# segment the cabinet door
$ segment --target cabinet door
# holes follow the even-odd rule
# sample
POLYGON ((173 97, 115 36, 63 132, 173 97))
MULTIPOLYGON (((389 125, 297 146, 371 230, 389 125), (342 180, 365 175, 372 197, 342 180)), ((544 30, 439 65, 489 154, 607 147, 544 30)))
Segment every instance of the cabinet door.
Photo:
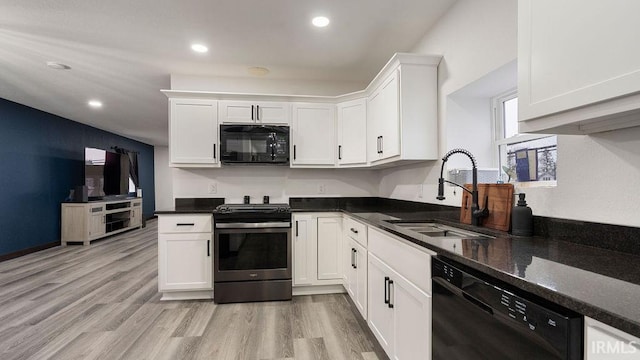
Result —
POLYGON ((185 234, 159 234, 158 237, 158 271, 159 291, 182 290, 209 290, 213 289, 212 277, 213 270, 212 251, 212 237, 211 233, 187 233, 185 234))
POLYGON ((343 267, 343 283, 346 290, 354 302, 356 298, 357 282, 357 277, 356 271, 354 267, 355 259, 355 252, 354 241, 348 237, 346 235, 343 239, 343 251, 342 255, 343 267))
POLYGON ((328 104, 302 104, 298 103, 293 105, 292 147, 291 151, 293 155, 292 165, 335 165, 335 106, 328 104))
POLYGON ((367 120, 366 103, 366 99, 360 99, 343 103, 337 105, 338 141, 338 164, 342 165, 365 164, 367 160, 367 133, 366 124, 367 120))
POLYGON ((393 272, 390 268, 375 256, 369 253, 368 258, 368 318, 367 320, 370 328, 385 351, 389 355, 393 354, 394 309, 389 307, 389 298, 388 283, 393 272))
POLYGON ((105 215, 102 213, 91 213, 89 221, 89 237, 92 238, 98 237, 104 235, 106 232, 105 215))
POLYGON ((141 208, 137 207, 133 207, 131 211, 130 224, 131 227, 134 227, 141 226, 142 222, 142 213, 141 208))
POLYGON ((317 251, 318 255, 317 266, 317 280, 323 280, 340 279, 341 275, 342 221, 342 217, 319 217, 317 220, 317 251))
POLYGON ((293 285, 311 285, 314 281, 316 277, 317 252, 316 243, 316 232, 315 219, 310 215, 304 215, 294 214, 293 219, 293 235, 294 239, 293 244, 293 285))
POLYGON ((585 316, 585 360, 627 360, 638 359, 640 356, 640 339, 610 326, 585 316))
POLYGON ((173 164, 195 164, 210 165, 218 163, 218 144, 217 101, 205 100, 171 99, 170 102, 171 111, 170 116, 170 132, 169 136, 170 162, 173 164))
POLYGON ((245 101, 220 101, 219 114, 219 123, 250 124, 264 124, 285 125, 289 125, 290 104, 285 102, 267 102, 245 101))
POLYGON ((395 156, 400 155, 400 119, 399 96, 399 75, 397 70, 381 85, 379 97, 380 97, 378 111, 380 115, 376 118, 379 122, 378 126, 380 139, 380 151, 381 149, 380 159, 384 159, 395 156))
POLYGON ((353 300, 356 306, 365 320, 367 319, 367 302, 368 298, 367 287, 368 285, 367 280, 368 271, 367 250, 359 244, 353 240, 351 240, 354 250, 355 248, 354 257, 354 278, 353 284, 355 288, 353 300))
POLYGON ((394 312, 394 343, 393 347, 394 351, 392 359, 403 360, 417 360, 421 359, 426 360, 431 359, 431 298, 411 283, 401 276, 396 273, 391 276, 393 282, 391 286, 391 296, 394 312))
POLYGON ((219 101, 219 123, 234 123, 238 124, 247 123, 256 123, 255 106, 255 102, 243 101, 219 101))
POLYGON ((520 0, 518 4, 518 73, 519 119, 524 130, 540 132, 565 125, 575 125, 566 132, 587 133, 601 126, 606 130, 605 124, 622 120, 620 126, 625 127, 624 122, 630 123, 629 119, 620 119, 621 113, 639 110, 638 101, 622 101, 623 97, 640 91, 640 48, 628 45, 637 43, 637 35, 640 31, 640 24, 637 20, 637 15, 640 11, 640 1, 625 1, 612 3, 595 0, 568 0, 559 2, 552 0, 520 0), (605 118, 590 125, 589 119, 605 118), (611 99, 611 103, 596 104, 611 99), (576 126, 580 121, 584 121, 584 126, 576 126), (578 112, 561 113, 573 109, 578 112), (590 109, 580 107, 596 105, 590 109))
POLYGON ((289 125, 290 109, 290 104, 283 102, 260 102, 256 104, 256 117, 257 121, 263 124, 285 125, 289 125))

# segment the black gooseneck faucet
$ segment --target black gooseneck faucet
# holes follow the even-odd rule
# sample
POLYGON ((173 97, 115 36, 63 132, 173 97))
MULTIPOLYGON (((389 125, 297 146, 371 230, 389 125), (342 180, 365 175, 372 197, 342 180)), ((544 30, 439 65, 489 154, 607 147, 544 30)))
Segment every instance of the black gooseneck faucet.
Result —
POLYGON ((441 200, 445 200, 444 191, 444 183, 446 182, 459 187, 471 194, 472 198, 471 214, 472 220, 472 225, 479 226, 481 218, 488 216, 489 212, 487 206, 487 199, 485 199, 485 209, 479 209, 477 178, 477 166, 475 158, 468 150, 458 148, 448 151, 442 159, 441 171, 439 180, 438 191, 438 195, 436 199, 441 200), (460 153, 469 157, 472 163, 472 190, 470 191, 462 185, 444 179, 443 174, 444 167, 449 157, 456 153, 460 153))

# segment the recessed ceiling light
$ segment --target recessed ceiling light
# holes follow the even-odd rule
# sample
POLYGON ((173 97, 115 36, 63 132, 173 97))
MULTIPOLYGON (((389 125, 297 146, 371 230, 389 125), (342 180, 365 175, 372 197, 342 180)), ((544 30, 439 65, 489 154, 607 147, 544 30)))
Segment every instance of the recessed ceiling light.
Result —
POLYGON ((191 47, 192 50, 199 53, 204 53, 208 52, 208 47, 202 44, 192 44, 191 47))
POLYGON ((317 27, 327 27, 330 22, 330 21, 327 17, 321 16, 317 16, 319 17, 314 17, 312 20, 312 24, 317 27))
POLYGON ((49 67, 53 69, 60 70, 70 70, 71 68, 71 67, 65 64, 57 62, 51 61, 49 61, 45 64, 49 67))
POLYGON ((255 76, 263 76, 267 75, 270 71, 270 70, 264 67, 260 67, 256 66, 254 67, 249 67, 248 69, 248 73, 255 76))
POLYGON ((93 108, 102 108, 103 105, 101 101, 97 100, 90 100, 89 102, 88 100, 88 105, 93 108))

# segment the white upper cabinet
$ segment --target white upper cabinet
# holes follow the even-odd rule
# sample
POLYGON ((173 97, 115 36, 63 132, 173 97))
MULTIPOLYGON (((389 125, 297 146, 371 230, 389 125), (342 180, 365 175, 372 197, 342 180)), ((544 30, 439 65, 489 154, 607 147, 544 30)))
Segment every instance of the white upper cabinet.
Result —
POLYGON ((338 144, 338 165, 342 167, 361 165, 366 165, 367 161, 367 136, 366 125, 367 121, 366 104, 366 98, 354 100, 337 104, 338 144))
POLYGON ((399 163, 424 160, 434 160, 438 158, 437 125, 437 68, 441 57, 406 54, 396 54, 370 84, 367 111, 367 135, 368 159, 372 166, 387 164, 391 162, 399 163))
POLYGON ((262 124, 285 125, 289 125, 290 107, 289 103, 283 102, 235 101, 220 101, 219 118, 219 123, 244 124, 262 124))
POLYGON ((321 168, 336 167, 383 167, 421 161, 438 159, 437 124, 437 68, 442 56, 396 53, 363 91, 337 96, 265 95, 235 94, 195 91, 167 90, 162 91, 170 100, 172 110, 171 117, 189 117, 193 120, 174 131, 176 135, 170 141, 170 147, 174 149, 171 163, 177 166, 196 166, 205 167, 220 166, 213 152, 217 145, 207 144, 203 138, 210 137, 214 130, 213 138, 217 139, 217 124, 243 124, 290 125, 291 167, 321 168), (212 121, 198 128, 196 119, 216 117, 214 129, 210 129, 212 121), (198 107, 206 103, 217 104, 216 113, 209 113, 198 107), (186 105, 176 109, 176 104, 186 105))
POLYGON ((187 99, 178 98, 170 100, 170 129, 169 136, 170 166, 183 167, 208 167, 219 166, 218 153, 218 123, 217 118, 218 102, 214 100, 198 99, 187 99))
POLYGON ((232 101, 220 101, 219 123, 224 124, 260 124, 283 125, 289 125, 289 111, 290 105, 285 102, 255 101, 232 101))
POLYGON ((587 134, 640 125, 640 48, 636 45, 640 27, 637 15, 640 11, 640 1, 623 1, 609 2, 598 0, 520 0, 518 4, 518 64, 519 132, 528 132, 570 134, 587 134))
POLYGON ((299 166, 303 167, 307 166, 316 167, 331 167, 335 166, 336 153, 335 138, 336 140, 335 121, 335 105, 331 104, 301 103, 294 103, 292 107, 293 119, 291 133, 291 166, 295 167, 299 166))

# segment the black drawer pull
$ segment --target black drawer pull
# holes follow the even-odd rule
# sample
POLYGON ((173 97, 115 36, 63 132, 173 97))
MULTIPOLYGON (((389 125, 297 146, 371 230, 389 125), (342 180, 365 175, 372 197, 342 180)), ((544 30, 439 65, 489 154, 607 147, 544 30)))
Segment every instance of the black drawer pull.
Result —
POLYGON ((350 228, 350 231, 354 233, 354 234, 358 234, 358 231, 356 229, 352 228, 350 228))
POLYGON ((394 308, 394 304, 391 301, 392 294, 391 293, 391 287, 394 283, 393 280, 389 280, 388 282, 389 290, 389 298, 388 307, 390 308, 394 308))
POLYGON ((195 223, 177 223, 176 226, 195 226, 195 223))

